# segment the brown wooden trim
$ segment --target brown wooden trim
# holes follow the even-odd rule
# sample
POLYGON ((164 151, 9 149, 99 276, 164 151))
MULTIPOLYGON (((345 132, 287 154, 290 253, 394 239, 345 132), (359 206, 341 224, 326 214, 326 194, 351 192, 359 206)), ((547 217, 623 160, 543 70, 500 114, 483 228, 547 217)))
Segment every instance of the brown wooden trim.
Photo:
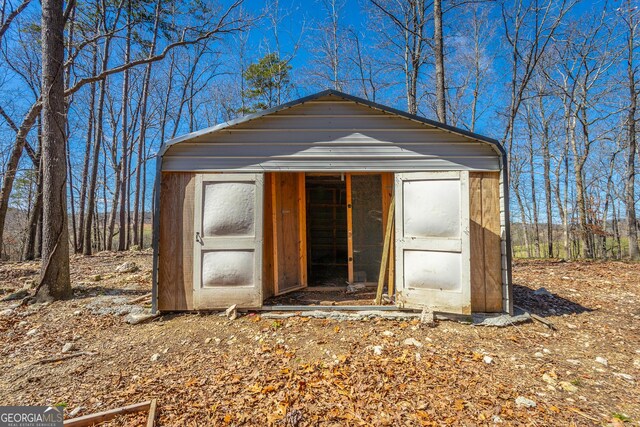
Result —
POLYGON ((273 246, 272 250, 273 256, 272 255, 273 265, 273 284, 274 294, 277 294, 279 289, 279 258, 278 260, 280 238, 279 240, 279 224, 277 211, 278 209, 278 182, 279 178, 277 173, 273 173, 271 181, 272 186, 271 189, 271 195, 272 199, 271 203, 272 217, 272 226, 273 246))
POLYGON ((274 245, 273 236, 273 219, 272 194, 273 186, 272 182, 274 178, 273 173, 264 173, 264 201, 263 224, 263 234, 264 238, 263 243, 263 273, 262 277, 263 287, 263 298, 268 298, 274 295, 274 280, 273 270, 274 266, 273 255, 274 245))
POLYGON ((347 173, 346 176, 347 218, 348 257, 348 282, 353 284, 354 280, 354 272, 353 249, 353 222, 352 199, 352 188, 351 173, 347 173))
POLYGON ((305 287, 308 285, 307 272, 307 238, 306 215, 306 196, 305 173, 301 171, 298 175, 298 224, 299 246, 299 280, 301 287, 305 287))
MULTIPOLYGON (((395 212, 390 211, 389 207, 394 194, 394 173, 381 173, 382 191, 382 218, 383 236, 386 235, 386 230, 388 214, 395 215, 395 212)), ((389 249, 388 269, 388 296, 393 297, 395 289, 394 285, 395 275, 395 220, 392 225, 391 233, 391 237, 389 249)))

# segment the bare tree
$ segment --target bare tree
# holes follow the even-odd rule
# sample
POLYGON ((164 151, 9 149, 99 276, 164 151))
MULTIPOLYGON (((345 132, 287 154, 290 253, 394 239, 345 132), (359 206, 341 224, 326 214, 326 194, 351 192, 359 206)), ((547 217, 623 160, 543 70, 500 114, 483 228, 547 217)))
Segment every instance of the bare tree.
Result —
POLYGON ((405 94, 407 102, 407 111, 412 114, 417 114, 418 108, 417 87, 423 67, 426 63, 425 47, 427 47, 426 28, 429 16, 428 11, 428 6, 424 0, 408 0, 404 2, 396 2, 380 0, 369 0, 387 24, 379 29, 379 33, 383 41, 383 46, 392 51, 402 59, 400 67, 404 75, 405 85, 405 94))
MULTIPOLYGON (((140 133, 138 137, 137 162, 135 178, 134 210, 133 231, 134 244, 142 249, 144 245, 144 187, 142 190, 142 201, 140 200, 141 186, 141 179, 147 175, 142 173, 143 165, 146 164, 146 141, 148 122, 147 109, 149 94, 149 87, 151 79, 152 63, 146 65, 141 92, 140 133), (139 212, 140 205, 142 205, 142 212, 139 212)), ((153 56, 155 52, 162 8, 162 0, 157 0, 154 15, 154 22, 151 40, 149 50, 149 56, 153 56)))
POLYGON ((67 298, 72 294, 69 269, 69 247, 67 221, 66 179, 67 175, 66 152, 65 119, 66 114, 64 90, 64 21, 63 0, 42 0, 42 101, 43 131, 42 144, 43 180, 43 247, 42 252, 43 260, 39 283, 36 293, 37 300, 45 300, 67 298))
POLYGON ((503 144, 507 146, 508 155, 510 156, 513 139, 513 129, 517 114, 523 101, 525 92, 533 75, 540 61, 563 21, 564 17, 575 4, 577 0, 562 0, 558 2, 550 0, 526 3, 525 0, 517 0, 513 2, 504 0, 501 6, 502 18, 506 39, 511 48, 511 64, 510 99, 506 114, 507 118, 507 123, 502 139, 503 144))
POLYGON ((635 161, 637 149, 636 122, 636 118, 638 91, 636 84, 636 75, 637 69, 635 65, 635 51, 637 46, 636 39, 636 31, 638 23, 637 16, 638 11, 636 7, 632 7, 631 0, 626 0, 623 7, 622 18, 626 25, 627 34, 626 37, 627 71, 629 98, 629 105, 627 109, 627 142, 628 146, 627 153, 627 169, 625 202, 626 206, 629 258, 633 260, 640 260, 640 250, 638 244, 638 232, 635 205, 635 161))
POLYGON ((323 19, 319 24, 316 30, 318 37, 314 37, 317 41, 312 49, 315 57, 312 62, 311 72, 318 81, 321 86, 327 86, 340 91, 345 91, 345 80, 343 59, 346 60, 346 33, 340 23, 340 15, 341 11, 344 6, 344 1, 340 0, 320 0, 320 4, 324 15, 323 19))
POLYGON ((446 110, 446 96, 445 79, 444 56, 442 0, 433 0, 434 34, 434 49, 435 65, 436 87, 436 109, 438 120, 443 123, 447 123, 446 110))
MULTIPOLYGON (((128 248, 127 206, 129 183, 128 177, 129 173, 129 148, 130 144, 129 139, 128 115, 129 79, 129 69, 123 71, 122 98, 121 106, 122 114, 122 125, 120 172, 120 202, 118 250, 122 251, 128 248)), ((129 63, 131 56, 131 29, 132 9, 131 0, 127 0, 127 30, 125 38, 125 42, 124 63, 129 63)))

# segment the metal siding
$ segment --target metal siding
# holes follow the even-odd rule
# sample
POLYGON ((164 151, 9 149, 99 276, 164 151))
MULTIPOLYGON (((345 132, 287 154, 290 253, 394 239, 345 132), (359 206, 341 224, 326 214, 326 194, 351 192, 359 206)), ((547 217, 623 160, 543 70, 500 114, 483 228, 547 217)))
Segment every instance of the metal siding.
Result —
MULTIPOLYGON (((485 144, 460 136, 430 128, 402 130, 361 129, 341 130, 328 128, 311 130, 310 129, 300 130, 239 130, 224 129, 210 134, 197 136, 192 139, 169 146, 169 151, 183 144, 221 143, 236 144, 263 145, 267 142, 278 145, 291 144, 381 144, 385 143, 392 144, 404 143, 409 144, 432 144, 443 143, 447 144, 460 143, 474 143, 480 145, 485 144)), ((318 121, 324 120, 320 117, 318 121)))
POLYGON ((172 157, 199 157, 204 156, 250 158, 293 156, 300 157, 338 157, 343 158, 352 156, 363 157, 409 157, 413 156, 444 157, 450 156, 461 157, 480 156, 497 157, 490 147, 476 147, 477 143, 435 143, 427 145, 417 144, 400 144, 374 142, 369 144, 357 143, 325 143, 303 144, 259 144, 249 148, 243 144, 216 143, 212 144, 206 143, 185 145, 180 144, 169 150, 168 155, 172 157))
POLYGON ((446 159, 442 158, 406 159, 396 158, 392 159, 376 158, 356 160, 335 158, 323 159, 308 159, 300 158, 288 160, 268 158, 259 159, 209 157, 191 158, 174 158, 168 157, 163 160, 163 171, 175 172, 180 171, 204 172, 209 171, 265 172, 270 171, 341 171, 345 172, 372 171, 404 172, 413 171, 448 170, 461 170, 494 171, 499 167, 497 159, 487 157, 446 159))
POLYGON ((201 135, 184 142, 170 146, 163 156, 163 171, 240 171, 253 172, 276 171, 323 171, 330 170, 353 171, 364 170, 387 171, 469 170, 494 171, 500 170, 500 156, 490 144, 473 140, 421 123, 351 102, 325 100, 303 104, 211 133, 201 135))

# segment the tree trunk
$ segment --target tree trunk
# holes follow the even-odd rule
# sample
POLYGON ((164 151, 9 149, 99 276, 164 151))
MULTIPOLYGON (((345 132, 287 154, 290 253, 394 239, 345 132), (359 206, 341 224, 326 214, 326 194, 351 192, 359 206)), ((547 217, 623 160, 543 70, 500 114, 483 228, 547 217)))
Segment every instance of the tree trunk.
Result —
POLYGON ((640 260, 640 250, 638 244, 637 224, 635 206, 635 159, 637 147, 635 118, 637 106, 637 91, 635 85, 634 54, 635 42, 635 25, 634 14, 637 13, 631 6, 630 1, 628 1, 627 6, 629 10, 629 32, 627 40, 627 50, 628 55, 627 62, 628 84, 630 104, 627 117, 628 127, 628 145, 627 168, 625 200, 626 206, 628 237, 629 258, 633 260, 640 260))
MULTIPOLYGON (((70 201, 71 219, 71 223, 73 242, 73 248, 75 249, 77 246, 77 235, 76 222, 75 207, 74 192, 72 167, 70 151, 70 145, 68 139, 66 142, 66 152, 68 172, 68 178, 69 182, 68 184, 70 201)), ((68 136, 69 132, 69 128, 67 120, 66 127, 67 127, 66 132, 68 136)))
MULTIPOLYGON (((145 213, 145 208, 146 186, 146 182, 142 184, 141 205, 140 227, 139 234, 139 247, 141 251, 144 247, 144 235, 145 213)), ((146 177, 146 164, 147 166, 146 157, 146 148, 147 147, 143 146, 144 151, 143 152, 145 156, 145 160, 142 165, 143 171, 141 176, 146 177)))
POLYGON ((584 169, 589 153, 589 131, 587 127, 586 110, 586 105, 583 103, 578 111, 582 118, 582 126, 584 142, 585 147, 582 154, 577 151, 575 138, 572 139, 572 145, 574 148, 574 177, 576 184, 576 201, 578 205, 578 211, 581 233, 584 249, 584 257, 591 260, 594 256, 593 234, 589 225, 589 221, 587 205, 587 196, 585 184, 584 169))
POLYGON ((19 163, 26 141, 26 137, 36 120, 41 110, 42 103, 35 103, 27 113, 16 135, 11 153, 4 172, 2 187, 0 190, 0 253, 2 250, 3 235, 6 217, 9 205, 9 200, 19 163))
POLYGON ((436 80, 436 108, 438 119, 441 123, 447 123, 446 114, 445 72, 444 63, 443 27, 442 7, 441 0, 433 0, 434 20, 434 49, 436 80))
MULTIPOLYGON (((128 158, 129 142, 128 135, 129 131, 128 126, 129 73, 126 69, 123 76, 122 97, 122 131, 120 171, 120 198, 119 229, 118 250, 122 251, 127 249, 127 203, 126 205, 129 169, 128 158)), ((124 63, 128 63, 130 59, 131 43, 131 29, 130 25, 131 19, 131 2, 129 1, 127 5, 127 29, 124 63)), ((110 226, 110 235, 109 246, 112 235, 111 223, 110 226)))
MULTIPOLYGON (((148 98, 152 64, 150 63, 146 68, 143 83, 141 98, 140 123, 140 131, 138 143, 138 155, 135 180, 134 211, 133 230, 134 240, 134 244, 138 246, 141 250, 143 246, 143 225, 138 229, 140 222, 144 225, 144 201, 142 201, 142 213, 139 212, 140 204, 141 176, 142 163, 146 163, 146 149, 147 109, 147 104, 148 98), (140 221, 140 215, 143 219, 140 221)), ((150 48, 150 56, 154 55, 160 18, 161 6, 162 1, 158 0, 156 7, 154 25, 153 35, 150 48)), ((147 175, 142 175, 143 179, 147 175)))
POLYGON ((529 167, 530 177, 532 210, 533 228, 534 236, 533 240, 535 253, 535 258, 540 258, 540 244, 539 221, 537 204, 535 174, 533 138, 530 119, 529 121, 529 167))
POLYGON ((36 256, 36 243, 38 239, 38 227, 42 217, 42 188, 43 184, 42 179, 42 167, 41 152, 42 146, 40 142, 37 155, 38 161, 36 169, 36 188, 35 201, 29 217, 26 233, 27 236, 22 257, 25 260, 33 260, 36 256))
MULTIPOLYGON (((68 120, 65 120, 66 132, 65 138, 67 138, 66 145, 68 176, 69 202, 71 213, 71 226, 72 232, 74 253, 77 246, 77 234, 75 208, 73 176, 73 170, 71 161, 70 144, 68 137, 70 133, 70 125, 68 120)), ((75 2, 69 4, 71 11, 68 21, 68 29, 67 50, 69 57, 72 51, 74 42, 75 16, 76 9, 75 6, 75 2)), ((67 70, 65 70, 65 87, 69 87, 71 80, 71 68, 74 63, 70 63, 67 70)), ((66 99, 65 110, 68 111, 73 101, 73 94, 66 99)))
MULTIPOLYGON (((95 208, 96 189, 99 161, 99 154, 103 138, 103 126, 104 106, 107 87, 107 77, 105 76, 100 82, 100 91, 98 99, 96 126, 91 172, 89 179, 89 186, 87 194, 86 210, 87 214, 84 225, 85 229, 84 231, 83 254, 91 256, 92 250, 91 242, 92 238, 92 227, 93 217, 97 210, 95 208)), ((101 72, 108 70, 108 65, 111 41, 113 36, 110 35, 105 38, 102 55, 101 72)), ((113 29, 117 26, 122 10, 122 3, 120 3, 113 21, 113 29)), ((109 31, 108 30, 105 23, 105 32, 109 31)), ((101 11, 104 15, 108 11, 101 11)), ((106 233, 106 226, 103 228, 106 233)), ((106 21, 105 17, 102 22, 106 21)))
MULTIPOLYGON (((89 174, 89 169, 90 163, 94 121, 96 90, 96 84, 91 82, 87 129, 87 133, 85 147, 79 199, 78 228, 78 246, 76 249, 77 254, 83 252, 85 225, 85 203, 87 195, 87 186, 89 174)), ((98 49, 94 44, 92 63, 92 74, 95 75, 97 73, 98 49)), ((96 34, 98 31, 98 23, 100 21, 96 19, 96 34)))
MULTIPOLYGON (((120 167, 116 169, 115 184, 114 186, 115 190, 112 201, 110 215, 109 214, 108 232, 106 240, 106 250, 111 251, 112 247, 115 227, 116 214, 118 210, 118 201, 123 199, 120 197, 121 185, 121 179, 120 175, 121 171, 120 167)), ((120 236, 124 233, 124 229, 120 227, 119 234, 119 243, 120 241, 120 236)), ((120 214, 120 220, 122 217, 120 214)))
POLYGON ((64 23, 63 0, 42 0, 42 79, 43 125, 42 153, 43 175, 43 242, 41 276, 36 296, 39 301, 67 298, 72 295, 69 268, 69 235, 67 223, 66 180, 66 148, 65 125, 66 116, 64 94, 64 23))
POLYGON ((614 248, 617 244, 618 251, 616 256, 617 260, 622 258, 622 251, 620 234, 619 227, 619 220, 617 212, 615 200, 612 203, 612 219, 613 231, 614 243, 612 246, 612 253, 614 248))
MULTIPOLYGON (((84 231, 83 254, 87 255, 91 255, 92 251, 92 226, 94 210, 99 162, 99 155, 103 137, 103 112, 107 86, 107 80, 105 77, 100 83, 97 111, 95 138, 93 148, 92 164, 87 195, 86 207, 87 213, 84 225, 84 231)), ((110 39, 106 39, 103 54, 102 68, 103 72, 107 68, 110 39)))
MULTIPOLYGON (((614 206, 615 200, 615 196, 613 192, 613 177, 615 170, 615 161, 616 157, 619 152, 615 151, 612 155, 610 161, 608 174, 607 179, 606 191, 605 198, 605 203, 603 211, 602 226, 603 235, 602 238, 602 248, 604 257, 607 258, 607 249, 606 244, 608 216, 609 205, 614 206)), ((611 252, 614 256, 614 244, 612 242, 611 252)), ((612 229, 613 227, 613 220, 612 222, 612 229)))

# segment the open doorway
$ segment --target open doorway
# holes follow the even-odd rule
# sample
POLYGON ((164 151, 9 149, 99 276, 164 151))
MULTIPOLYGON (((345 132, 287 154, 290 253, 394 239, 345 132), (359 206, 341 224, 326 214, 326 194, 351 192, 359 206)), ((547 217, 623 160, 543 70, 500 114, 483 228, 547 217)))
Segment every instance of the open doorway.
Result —
POLYGON ((320 176, 307 174, 306 179, 307 268, 309 286, 346 286, 348 279, 348 257, 347 190, 344 175, 324 175, 320 176))
MULTIPOLYGON (((379 277, 388 215, 393 192, 393 173, 305 173, 297 194, 304 194, 300 215, 305 220, 300 223, 299 234, 305 238, 305 255, 300 266, 306 273, 308 287, 290 292, 283 292, 265 302, 265 305, 285 305, 292 306, 315 305, 372 305, 375 298, 379 277)), ((393 259, 385 273, 385 295, 393 296, 393 259)), ((386 303, 391 303, 392 299, 386 298, 386 303)))

